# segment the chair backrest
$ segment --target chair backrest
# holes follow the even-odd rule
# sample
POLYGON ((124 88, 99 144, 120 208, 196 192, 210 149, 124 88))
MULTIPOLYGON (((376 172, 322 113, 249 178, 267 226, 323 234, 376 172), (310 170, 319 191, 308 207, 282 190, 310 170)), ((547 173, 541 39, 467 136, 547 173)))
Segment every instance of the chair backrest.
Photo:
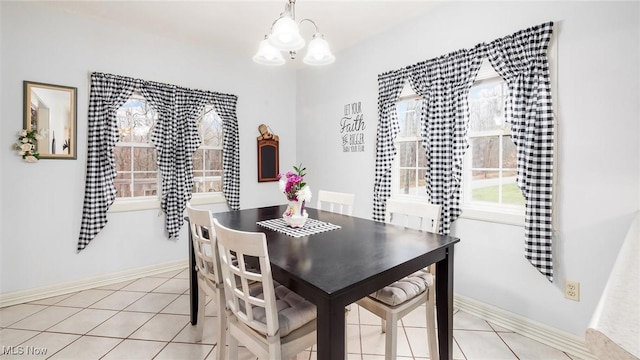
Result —
POLYGON ((272 275, 265 234, 258 232, 244 232, 227 228, 214 219, 214 226, 216 231, 227 307, 237 319, 253 329, 268 336, 275 336, 279 328, 279 324, 272 275), (255 270, 255 266, 250 266, 246 263, 249 258, 258 259, 260 270, 255 270), (262 298, 255 295, 263 294, 262 298))
POLYGON ((441 205, 436 205, 426 202, 420 202, 416 200, 401 200, 388 198, 386 205, 386 222, 435 233, 439 233, 439 225, 441 210, 441 205))
POLYGON ((213 219, 210 210, 195 209, 189 204, 187 204, 187 209, 195 258, 195 264, 198 275, 211 282, 217 287, 221 287, 222 282, 216 238, 216 233, 213 224, 213 219))
POLYGON ((333 212, 337 212, 344 215, 352 215, 355 195, 353 194, 319 190, 317 204, 317 208, 323 210, 322 205, 324 204, 328 205, 328 211, 333 212))

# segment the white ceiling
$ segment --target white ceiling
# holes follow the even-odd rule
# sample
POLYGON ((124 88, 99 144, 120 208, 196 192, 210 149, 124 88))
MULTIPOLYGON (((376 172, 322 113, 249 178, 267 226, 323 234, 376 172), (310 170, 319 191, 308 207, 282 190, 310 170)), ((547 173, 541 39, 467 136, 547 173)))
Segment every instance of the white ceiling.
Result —
MULTIPOLYGON (((287 0, 262 0, 246 1, 242 0, 176 1, 94 1, 87 0, 65 1, 49 1, 45 4, 68 12, 108 20, 122 25, 134 27, 169 38, 204 46, 216 47, 223 51, 250 58, 256 51, 259 43, 264 37, 273 22, 284 9, 287 0)), ((349 1, 327 0, 297 0, 296 5, 296 20, 310 18, 316 23, 335 53, 396 26, 407 20, 421 15, 437 6, 438 2, 426 0, 405 1, 401 0, 374 1, 356 0, 349 1)), ((306 21, 300 27, 303 37, 309 42, 313 33, 313 26, 306 21)))

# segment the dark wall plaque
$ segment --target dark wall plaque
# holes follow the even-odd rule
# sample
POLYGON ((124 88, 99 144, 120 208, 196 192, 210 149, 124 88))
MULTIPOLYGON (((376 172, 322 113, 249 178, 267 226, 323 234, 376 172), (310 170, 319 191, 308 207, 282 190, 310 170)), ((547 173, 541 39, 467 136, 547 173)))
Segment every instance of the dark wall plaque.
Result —
POLYGON ((276 140, 258 140, 258 182, 278 181, 277 176, 279 172, 279 142, 276 140))

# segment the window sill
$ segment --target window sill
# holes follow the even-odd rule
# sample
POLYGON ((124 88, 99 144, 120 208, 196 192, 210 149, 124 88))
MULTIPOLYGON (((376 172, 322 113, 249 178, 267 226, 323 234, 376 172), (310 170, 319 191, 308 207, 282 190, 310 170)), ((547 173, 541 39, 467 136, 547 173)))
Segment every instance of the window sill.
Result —
POLYGON ((145 198, 131 199, 116 199, 112 205, 110 206, 108 212, 110 213, 121 212, 136 211, 147 210, 160 209, 160 199, 155 197, 143 197, 145 198))
POLYGON ((479 208, 463 207, 460 218, 474 220, 497 223, 524 227, 525 222, 524 209, 521 211, 503 211, 491 210, 479 208))
POLYGON ((198 193, 194 194, 189 202, 193 205, 215 204, 220 203, 226 203, 226 200, 223 194, 221 192, 217 193, 198 193))
MULTIPOLYGON (((160 199, 155 197, 144 197, 146 198, 130 199, 116 199, 109 209, 109 213, 134 211, 149 210, 156 210, 160 209, 160 199)), ((189 202, 193 205, 213 204, 220 203, 227 203, 222 193, 214 193, 206 194, 200 193, 198 194, 193 194, 192 198, 189 202)))

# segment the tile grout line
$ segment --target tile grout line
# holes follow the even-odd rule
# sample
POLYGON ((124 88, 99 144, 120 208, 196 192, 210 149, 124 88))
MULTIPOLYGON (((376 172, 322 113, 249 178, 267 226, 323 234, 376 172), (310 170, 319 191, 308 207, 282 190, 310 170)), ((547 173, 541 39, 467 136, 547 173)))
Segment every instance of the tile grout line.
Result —
POLYGON ((502 337, 498 332, 495 332, 496 334, 499 338, 507 347, 513 354, 516 358, 518 360, 520 360, 520 358, 515 352, 509 345, 502 337))
MULTIPOLYGON (((101 359, 108 355, 111 352, 118 346, 123 343, 127 340, 136 341, 144 341, 163 342, 164 346, 154 355, 153 355, 152 359, 156 358, 182 330, 178 331, 178 333, 168 342, 164 341, 160 341, 145 339, 131 339, 130 336, 140 329, 149 322, 163 310, 172 303, 180 297, 175 299, 168 304, 159 311, 154 313, 149 319, 141 324, 124 338, 115 346, 102 356, 99 358, 101 359)), ((161 284, 149 291, 145 291, 146 294, 148 294, 171 279, 176 278, 174 277, 183 271, 180 271, 172 277, 168 278, 162 278, 166 280, 161 284)), ((119 313, 128 312, 125 309, 145 297, 143 296, 138 299, 117 312, 114 316, 119 313)), ((127 285, 116 291, 126 291, 128 290, 123 290, 127 285)), ((160 278, 162 277, 153 277, 156 278, 160 278)), ((130 283, 138 281, 136 280, 130 283)), ((139 313, 145 313, 144 311, 139 313)), ((207 356, 210 354, 208 352, 207 356)))
MULTIPOLYGON (((98 309, 90 308, 90 306, 94 305, 105 298, 114 294, 119 291, 129 291, 127 290, 123 290, 127 285, 119 290, 106 290, 111 292, 110 294, 106 295, 84 307, 80 307, 64 305, 57 305, 61 302, 75 295, 80 294, 85 290, 74 293, 67 297, 53 304, 47 305, 43 309, 13 323, 14 324, 49 308, 58 307, 72 308, 80 310, 59 321, 43 330, 37 330, 39 333, 19 343, 22 344, 38 335, 45 333, 50 334, 58 334, 77 335, 78 338, 64 346, 54 353, 47 357, 47 359, 54 356, 81 339, 85 337, 93 337, 119 339, 120 341, 116 344, 103 355, 99 358, 103 358, 114 349, 126 340, 134 340, 129 338, 130 335, 134 333, 156 316, 160 312, 155 312, 151 318, 142 324, 135 330, 125 338, 104 336, 89 335, 89 333, 115 316, 120 313, 125 312, 124 309, 117 310, 113 309, 98 309), (117 311, 112 315, 87 331, 81 334, 56 331, 50 331, 51 328, 69 319, 84 310, 96 310, 117 311)), ((162 278, 166 280, 161 284, 148 291, 138 291, 148 294, 172 278, 162 278)), ((157 353, 159 354, 170 343, 165 341, 165 346, 157 353)), ((128 305, 129 306, 143 298, 144 296, 128 305)), ((183 330, 180 330, 174 337, 178 335, 183 330)), ((16 330, 28 330, 26 329, 13 329, 16 330)), ((160 310, 164 310, 166 306, 160 310)))
MULTIPOLYGON (((79 335, 79 337, 73 341, 46 358, 48 359, 54 356, 59 353, 72 344, 76 342, 85 337, 87 333, 91 331, 117 314, 117 312, 110 317, 86 332, 82 334, 71 334, 74 335, 79 335)), ((54 333, 50 331, 47 331, 61 322, 69 319, 73 316, 81 312, 90 308, 87 307, 95 304, 108 296, 109 296, 117 292, 112 290, 112 293, 103 297, 96 301, 83 308, 79 311, 71 315, 65 319, 51 326, 42 332, 54 333)), ((120 340, 115 346, 110 349, 107 353, 124 341, 125 340, 120 340)), ((78 294, 84 292, 82 291, 75 293, 78 294)), ((75 294, 68 297, 67 299, 75 295, 75 294)), ((64 299, 59 302, 65 301, 64 299)), ((51 305, 52 307, 56 305, 51 305)))
MULTIPOLYGON (((187 324, 180 330, 167 342, 165 344, 152 358, 152 360, 156 359, 173 341, 186 327, 190 325, 190 319, 188 319, 187 324)), ((163 310, 167 308, 170 304, 179 299, 184 292, 180 294, 179 293, 178 297, 161 309, 152 316, 145 324, 150 321, 159 314, 163 310)), ((216 343, 203 359, 205 359, 208 357, 218 344, 216 343)), ((167 280, 163 284, 170 280, 176 278, 174 277, 178 275, 183 272, 180 271, 172 277, 167 280)), ((206 313, 202 320, 206 319, 206 313)), ((203 326, 203 338, 204 336, 204 324, 203 326)), ((207 303, 205 300, 205 310, 207 303)), ((134 330, 129 336, 135 332, 134 330)), ((206 294, 205 299, 206 301, 206 294)), ((155 289, 158 287, 154 288, 155 289)))
MULTIPOLYGON (((117 290, 109 290, 112 292, 83 307, 60 305, 58 304, 75 295, 82 293, 82 291, 71 294, 66 297, 47 305, 33 304, 43 306, 43 308, 10 324, 9 326, 48 309, 63 308, 77 309, 77 311, 56 322, 43 330, 36 330, 2 327, 0 329, 4 329, 20 331, 32 331, 36 334, 19 342, 19 346, 42 334, 62 334, 78 336, 74 340, 63 346, 54 353, 50 354, 47 358, 54 357, 82 338, 102 338, 119 340, 103 354, 96 358, 102 359, 106 357, 126 341, 137 341, 159 343, 164 344, 148 359, 156 359, 172 344, 211 346, 210 350, 204 354, 204 359, 213 358, 220 344, 207 344, 193 341, 188 335, 186 340, 180 341, 176 340, 181 333, 186 331, 190 325, 190 320, 172 336, 170 340, 138 339, 133 339, 129 337, 146 325, 153 319, 159 315, 184 316, 184 303, 182 306, 176 305, 174 311, 164 313, 174 302, 179 301, 183 295, 188 295, 188 289, 180 293, 172 292, 153 292, 158 288, 173 279, 183 281, 188 281, 186 277, 178 277, 187 270, 180 270, 170 278, 150 276, 147 278, 164 279, 160 284, 146 291, 123 289, 137 280, 130 283, 117 290), (115 311, 112 315, 86 331, 82 334, 56 331, 50 331, 50 329, 78 314, 84 310, 98 310, 115 311), (150 318, 143 322, 126 335, 121 337, 117 336, 91 335, 90 332, 103 325, 117 315, 124 315, 128 313, 151 314, 150 318), (129 311, 125 309, 136 303, 147 295, 152 294, 177 295, 174 299, 156 311, 129 311), (146 294, 121 309, 92 308, 95 304, 120 292, 138 292, 146 294)), ((363 335, 363 328, 372 326, 379 327, 379 325, 363 324, 360 307, 356 307, 357 324, 356 328, 359 332, 356 338, 359 342, 358 347, 353 347, 352 351, 348 351, 347 355, 360 360, 364 360, 363 335), (353 350, 359 350, 356 354, 353 350)), ((409 340, 408 333, 410 329, 422 329, 429 331, 426 327, 418 325, 407 325, 401 320, 402 331, 407 341, 410 353, 409 357, 414 360, 423 359, 417 357, 413 348, 417 345, 409 340)), ((485 320, 491 330, 463 329, 465 328, 455 330, 479 333, 493 333, 497 335, 517 360, 521 359, 493 325, 485 320)), ((463 350, 454 335, 453 341, 460 351, 464 360, 470 360, 463 350)), ((313 347, 303 359, 310 360, 313 356, 313 347)), ((573 359, 563 352, 567 360, 573 359)), ((454 315, 459 313, 459 309, 454 309, 454 315)), ((370 353, 366 355, 381 356, 370 353)), ((429 359, 432 360, 432 354, 429 354, 429 359)), ((205 315, 205 319, 211 317, 205 315)), ((345 325, 349 326, 348 320, 345 325)))
MULTIPOLYGON (((400 325, 401 323, 402 332, 403 332, 408 344, 412 359, 415 360, 416 357, 414 352, 406 330, 403 322, 402 319, 399 319, 400 325)), ((429 359, 431 360, 431 354, 429 354, 429 359)), ((397 338, 396 341, 396 347, 398 343, 398 342, 397 338)))
POLYGON ((462 354, 462 355, 464 358, 464 360, 469 360, 466 355, 462 349, 462 348, 455 337, 454 335, 453 337, 453 341, 460 350, 462 354))

